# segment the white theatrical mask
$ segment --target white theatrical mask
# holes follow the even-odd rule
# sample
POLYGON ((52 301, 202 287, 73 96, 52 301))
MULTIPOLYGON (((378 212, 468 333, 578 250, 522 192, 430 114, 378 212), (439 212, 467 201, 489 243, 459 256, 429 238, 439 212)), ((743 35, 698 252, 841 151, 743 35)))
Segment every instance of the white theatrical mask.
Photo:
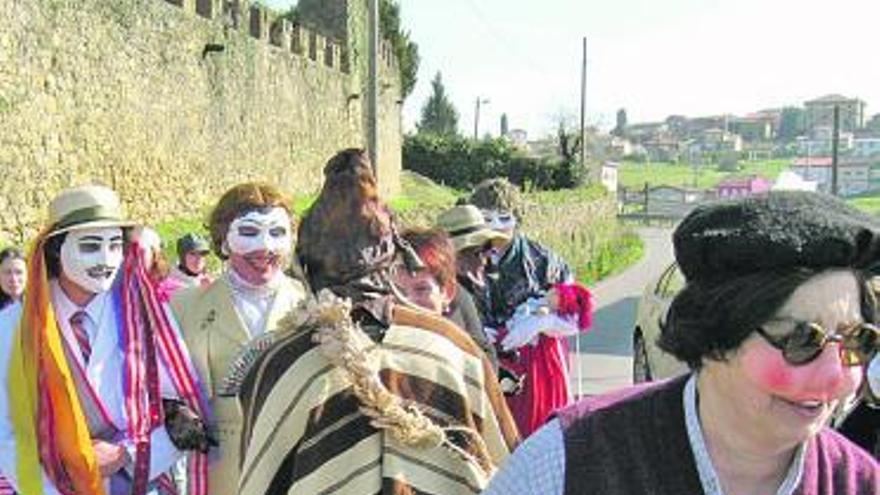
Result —
POLYGON ((481 210, 483 214, 485 222, 490 228, 496 231, 512 234, 517 224, 516 217, 510 212, 498 210, 481 210))
POLYGON ((252 211, 235 219, 230 225, 226 239, 229 252, 242 255, 258 251, 266 251, 286 258, 291 253, 292 245, 291 220, 286 210, 280 207, 275 207, 265 212, 257 211, 252 211))
POLYGON ((123 231, 118 227, 105 227, 101 228, 91 228, 69 231, 61 246, 60 253, 62 271, 66 277, 87 291, 95 294, 107 291, 111 288, 124 256, 123 231))

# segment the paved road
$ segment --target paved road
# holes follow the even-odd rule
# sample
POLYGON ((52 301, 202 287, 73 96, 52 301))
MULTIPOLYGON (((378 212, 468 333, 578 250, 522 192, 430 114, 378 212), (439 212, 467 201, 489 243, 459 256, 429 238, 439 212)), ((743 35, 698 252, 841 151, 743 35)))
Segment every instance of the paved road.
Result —
MULTIPOLYGON (((631 384, 632 358, 631 337, 635 319, 637 303, 647 283, 656 278, 673 259, 671 243, 671 228, 644 228, 637 231, 644 241, 645 254, 640 261, 622 274, 601 282, 591 289, 594 296, 594 327, 589 333, 580 337, 580 357, 573 353, 572 357, 580 367, 581 375, 580 394, 591 395, 631 384)), ((573 369, 572 378, 572 389, 578 394, 578 373, 573 369)))

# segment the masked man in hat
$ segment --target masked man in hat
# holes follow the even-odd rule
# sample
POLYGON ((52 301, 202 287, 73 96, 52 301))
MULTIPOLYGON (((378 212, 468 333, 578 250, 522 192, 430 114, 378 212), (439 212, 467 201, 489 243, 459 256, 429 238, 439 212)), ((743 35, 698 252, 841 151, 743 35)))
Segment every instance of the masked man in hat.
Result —
POLYGON ((224 273, 206 288, 194 288, 179 293, 172 301, 172 306, 178 318, 195 362, 206 383, 215 417, 216 434, 220 443, 219 458, 210 462, 211 495, 236 493, 239 467, 239 440, 242 420, 236 399, 225 383, 232 370, 232 358, 251 340, 276 330, 281 317, 295 308, 306 294, 302 284, 286 276, 283 271, 290 260, 293 242, 290 208, 278 189, 271 185, 260 183, 243 183, 232 188, 223 195, 210 215, 209 225, 214 251, 225 263, 224 273))
POLYGON ((189 493, 205 495, 206 456, 210 439, 201 419, 209 414, 195 369, 166 307, 160 303, 147 275, 140 246, 125 247, 132 222, 124 220, 118 198, 112 190, 99 186, 85 186, 62 191, 49 206, 49 226, 36 239, 29 261, 28 292, 23 303, 0 313, 0 441, 0 470, 11 479, 19 493, 67 495, 173 493, 175 487, 166 473, 186 449, 200 451, 191 461, 189 493))
POLYGON ((448 320, 401 302, 389 280, 393 269, 419 270, 424 266, 409 245, 401 239, 389 211, 379 199, 369 161, 363 150, 347 149, 328 161, 322 192, 301 223, 296 251, 311 288, 319 293, 281 323, 283 328, 257 357, 244 353, 241 362, 256 361, 242 375, 240 394, 245 421, 242 439, 243 458, 239 494, 329 493, 370 494, 431 493, 449 495, 479 492, 519 439, 489 363, 472 339, 448 320))
POLYGON ((497 242, 490 257, 486 272, 488 300, 487 325, 496 330, 501 366, 501 375, 513 377, 514 387, 504 388, 510 407, 521 433, 526 437, 541 426, 552 411, 569 403, 573 399, 569 389, 568 346, 567 338, 590 327, 592 315, 591 297, 586 288, 574 283, 574 274, 566 262, 554 252, 524 235, 517 226, 522 206, 518 189, 504 179, 491 179, 478 184, 468 201, 481 210, 490 227, 506 236, 508 241, 497 242))

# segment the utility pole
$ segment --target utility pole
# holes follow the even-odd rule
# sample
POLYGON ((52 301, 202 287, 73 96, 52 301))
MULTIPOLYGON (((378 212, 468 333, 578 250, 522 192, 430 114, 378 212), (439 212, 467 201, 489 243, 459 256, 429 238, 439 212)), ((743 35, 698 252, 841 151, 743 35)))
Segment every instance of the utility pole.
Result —
POLYGON ((378 61, 379 39, 379 19, 378 0, 369 0, 368 27, 368 40, 369 78, 367 90, 368 96, 367 106, 368 118, 367 146, 374 176, 378 179, 378 109, 378 61))
POLYGON ((840 131, 839 124, 840 110, 839 105, 835 104, 833 108, 833 123, 832 146, 832 165, 831 188, 831 195, 838 196, 838 155, 840 131))
MULTIPOLYGON (((580 131, 580 143, 579 164, 581 173, 586 173, 589 181, 593 182, 594 178, 586 168, 586 135, 585 126, 586 104, 586 80, 587 58, 587 39, 585 35, 583 39, 581 85, 580 131)), ((576 366, 577 392, 577 397, 583 397, 583 373, 581 363, 581 348, 580 335, 574 336, 575 344, 575 357, 574 361, 576 366)))
POLYGON ((476 99, 475 106, 474 131, 474 139, 475 141, 479 139, 479 121, 481 105, 490 103, 490 99, 479 97, 479 95, 476 99))
POLYGON ((581 97, 580 120, 580 166, 582 171, 586 171, 586 129, 585 125, 586 111, 586 82, 587 60, 587 38, 583 36, 582 74, 581 75, 581 97))

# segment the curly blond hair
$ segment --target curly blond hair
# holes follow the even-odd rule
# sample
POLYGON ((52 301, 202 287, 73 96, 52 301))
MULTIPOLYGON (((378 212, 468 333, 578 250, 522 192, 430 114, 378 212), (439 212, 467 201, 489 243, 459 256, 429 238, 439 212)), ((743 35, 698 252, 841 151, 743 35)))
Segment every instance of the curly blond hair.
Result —
POLYGON ((480 209, 505 211, 513 213, 516 218, 521 220, 524 207, 524 203, 518 187, 504 178, 500 178, 485 179, 476 186, 468 199, 468 203, 472 204, 480 209))

